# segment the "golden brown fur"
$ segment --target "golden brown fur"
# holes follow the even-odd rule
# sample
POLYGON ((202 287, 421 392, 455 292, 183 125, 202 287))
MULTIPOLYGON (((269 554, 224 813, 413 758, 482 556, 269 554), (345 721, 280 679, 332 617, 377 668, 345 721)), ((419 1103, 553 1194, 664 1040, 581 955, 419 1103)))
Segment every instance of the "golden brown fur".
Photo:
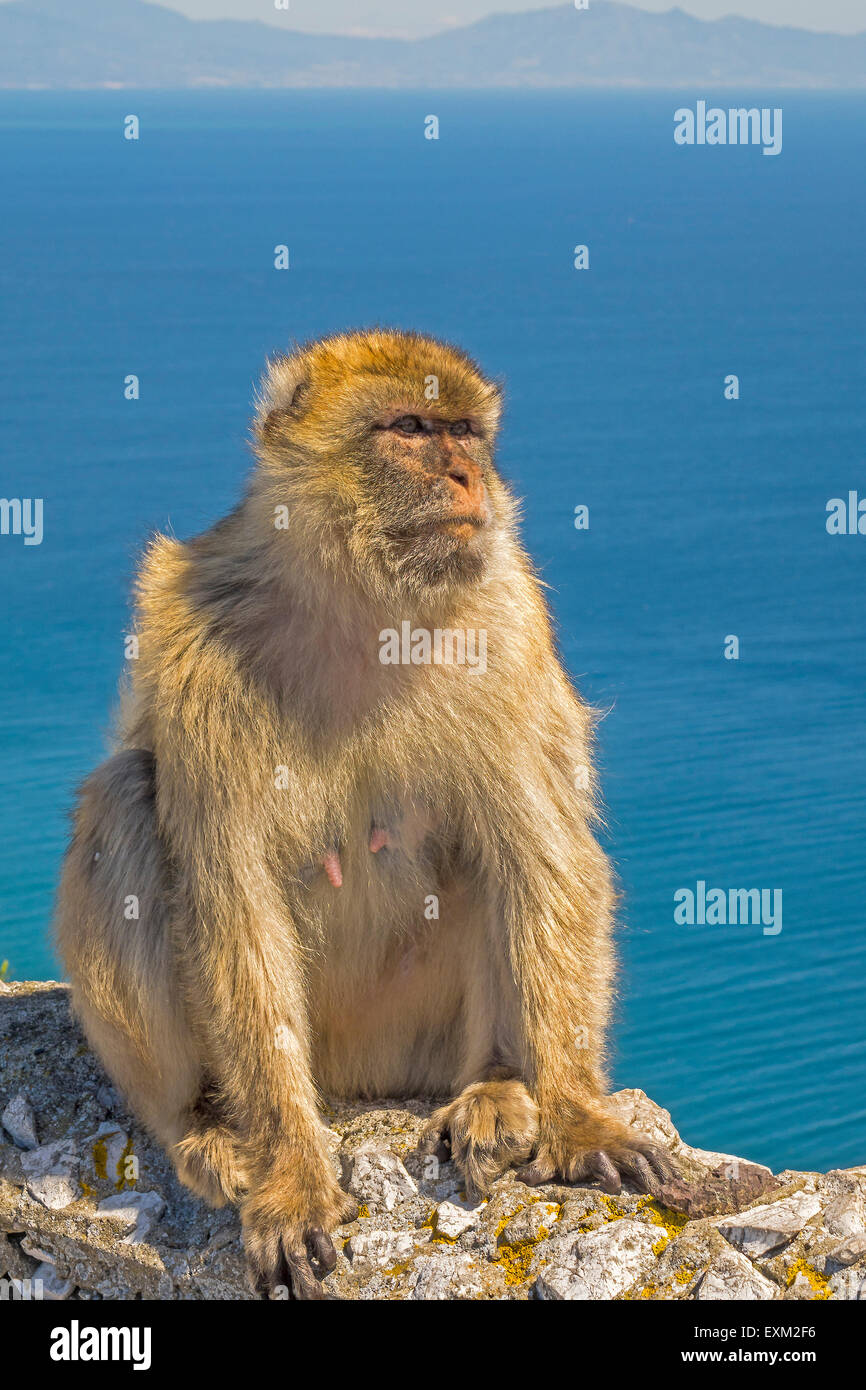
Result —
POLYGON ((492 463, 500 393, 462 352, 420 336, 381 332, 328 339, 269 364, 255 427, 258 464, 243 502, 227 519, 187 544, 158 537, 145 558, 138 581, 140 655, 122 711, 118 752, 83 786, 61 888, 57 931, 87 1035, 139 1114, 172 1153, 182 1179, 211 1201, 240 1199, 250 1262, 264 1285, 289 1277, 296 1296, 317 1296, 310 1257, 326 1270, 334 1261, 327 1233, 352 1210, 332 1175, 317 1111, 317 1095, 451 1094, 429 1127, 428 1148, 449 1142, 471 1190, 482 1194, 503 1168, 534 1156, 525 1178, 597 1176, 612 1190, 624 1174, 655 1191, 665 1161, 604 1114, 604 1043, 613 971, 611 873, 592 832, 595 804, 581 771, 590 765, 591 717, 559 666, 541 590, 515 532, 515 504, 492 463), (415 628, 485 630, 487 671, 454 664, 382 665, 379 634, 408 620, 415 628), (336 855, 344 885, 336 889, 321 866, 336 855), (140 898, 140 919, 125 919, 124 901, 140 898), (424 389, 438 377, 438 400, 424 389))

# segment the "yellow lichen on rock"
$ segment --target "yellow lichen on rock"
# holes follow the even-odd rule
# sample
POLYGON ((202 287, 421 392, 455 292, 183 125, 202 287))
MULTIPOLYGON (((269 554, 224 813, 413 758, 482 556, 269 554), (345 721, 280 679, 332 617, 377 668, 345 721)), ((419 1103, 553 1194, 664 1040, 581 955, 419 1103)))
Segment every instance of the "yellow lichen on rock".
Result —
POLYGON ((832 1298, 832 1291, 827 1278, 812 1267, 801 1257, 793 1263, 789 1272, 787 1283, 787 1287, 791 1288, 798 1276, 802 1277, 813 1291, 812 1301, 824 1301, 832 1298))
POLYGON ((93 1143, 93 1160, 95 1172, 98 1178, 108 1181, 107 1164, 107 1146, 103 1139, 99 1139, 93 1143))
POLYGON ((504 1271, 506 1285, 511 1287, 524 1283, 529 1277, 529 1267, 538 1242, 527 1240, 514 1245, 504 1244, 500 1245, 496 1259, 504 1271))

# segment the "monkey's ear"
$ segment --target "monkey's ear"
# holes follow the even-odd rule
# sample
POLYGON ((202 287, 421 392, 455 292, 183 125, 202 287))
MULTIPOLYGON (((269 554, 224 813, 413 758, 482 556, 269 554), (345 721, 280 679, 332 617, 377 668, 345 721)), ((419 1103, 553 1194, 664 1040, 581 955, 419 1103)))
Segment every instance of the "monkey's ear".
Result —
POLYGON ((262 439, 274 438, 282 426, 303 415, 306 395, 309 389, 309 366, 301 354, 268 360, 257 400, 256 427, 262 439))
POLYGON ((295 389, 292 399, 287 406, 274 408, 269 411, 260 425, 260 430, 264 438, 273 440, 279 435, 282 426, 287 425, 294 419, 299 418, 303 413, 303 398, 308 389, 308 383, 302 381, 295 389))
POLYGON ((303 398, 309 389, 309 381, 303 380, 296 385, 288 410, 294 415, 298 415, 302 413, 303 407, 303 398))

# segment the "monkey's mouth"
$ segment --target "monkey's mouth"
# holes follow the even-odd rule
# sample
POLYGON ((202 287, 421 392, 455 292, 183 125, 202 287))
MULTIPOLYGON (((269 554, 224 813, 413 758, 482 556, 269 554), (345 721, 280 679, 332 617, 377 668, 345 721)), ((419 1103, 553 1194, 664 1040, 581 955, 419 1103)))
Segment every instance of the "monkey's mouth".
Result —
POLYGON ((451 514, 430 519, 410 527, 392 528, 385 533, 389 540, 408 543, 429 536, 449 534, 460 540, 468 540, 476 533, 486 527, 487 519, 475 512, 464 514, 451 514))

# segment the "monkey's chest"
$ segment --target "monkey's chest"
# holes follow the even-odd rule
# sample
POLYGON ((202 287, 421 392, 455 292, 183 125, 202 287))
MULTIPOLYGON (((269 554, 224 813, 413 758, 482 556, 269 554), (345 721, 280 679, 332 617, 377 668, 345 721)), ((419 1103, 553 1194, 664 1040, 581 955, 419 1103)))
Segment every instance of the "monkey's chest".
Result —
POLYGON ((420 909, 423 915, 425 900, 453 879, 457 860, 457 846, 445 831, 442 818, 428 808, 398 804, 393 798, 381 797, 353 808, 353 814, 342 819, 342 824, 322 830, 316 837, 316 854, 299 865, 295 879, 299 896, 321 918, 340 917, 347 913, 369 917, 385 914, 397 927, 404 918, 411 920, 420 909))

